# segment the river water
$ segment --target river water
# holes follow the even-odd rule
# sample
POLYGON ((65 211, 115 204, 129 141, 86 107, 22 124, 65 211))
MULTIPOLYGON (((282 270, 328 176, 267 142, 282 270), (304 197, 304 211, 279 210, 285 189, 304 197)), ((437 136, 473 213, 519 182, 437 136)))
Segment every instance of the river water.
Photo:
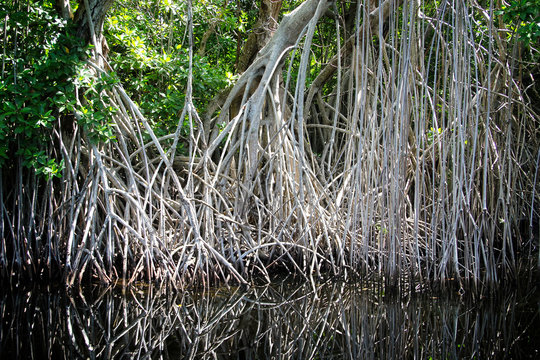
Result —
POLYGON ((501 359, 540 358, 540 292, 534 287, 516 289, 496 295, 473 298, 448 292, 443 296, 415 292, 386 294, 379 282, 347 282, 331 280, 314 284, 289 278, 277 280, 271 285, 246 288, 218 288, 203 292, 169 293, 142 286, 133 290, 90 288, 67 295, 64 290, 51 288, 11 291, 0 295, 1 330, 0 335, 0 359, 110 359, 414 359, 501 359))

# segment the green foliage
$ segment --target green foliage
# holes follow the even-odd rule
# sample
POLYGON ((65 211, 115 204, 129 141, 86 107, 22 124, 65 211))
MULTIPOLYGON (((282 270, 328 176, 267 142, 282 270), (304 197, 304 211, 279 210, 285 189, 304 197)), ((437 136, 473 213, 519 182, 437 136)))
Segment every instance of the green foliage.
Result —
MULTIPOLYGON (((110 49, 110 62, 133 100, 137 102, 145 116, 152 122, 158 135, 169 133, 176 129, 184 104, 189 68, 189 45, 186 38, 187 27, 184 2, 161 0, 156 4, 145 0, 119 0, 105 23, 105 32, 110 49)), ((233 37, 229 34, 222 37, 215 36, 209 41, 207 55, 201 56, 195 52, 193 59, 193 95, 196 107, 202 110, 218 91, 230 84, 234 57, 226 52, 223 58, 223 48, 230 50, 233 43, 233 37)), ((227 16, 217 13, 217 5, 205 4, 197 4, 194 16, 196 22, 194 37, 197 45, 209 26, 209 20, 205 18, 208 12, 218 17, 219 31, 227 31, 237 24, 236 20, 232 21, 229 12, 223 11, 227 16)), ((185 122, 183 126, 184 133, 189 132, 189 124, 185 122)))
POLYGON ((80 123, 88 132, 91 138, 96 141, 106 141, 113 138, 112 131, 108 120, 112 111, 103 92, 113 81, 109 78, 99 78, 87 69, 86 60, 89 56, 89 47, 74 35, 75 31, 73 25, 58 17, 50 1, 31 1, 28 7, 20 8, 0 4, 0 17, 7 19, 1 37, 6 39, 2 57, 3 71, 0 80, 0 97, 3 101, 0 105, 0 166, 5 166, 6 160, 14 156, 20 156, 24 166, 35 169, 37 174, 41 174, 48 178, 60 176, 64 162, 50 157, 51 136, 53 129, 60 121, 73 122, 75 112, 81 115, 80 123), (76 88, 80 93, 80 104, 76 97, 76 88))
POLYGON ((76 86, 83 90, 80 95, 82 104, 75 110, 78 116, 78 123, 83 126, 91 141, 95 143, 106 142, 115 139, 112 124, 110 121, 111 116, 117 111, 115 107, 111 106, 111 101, 108 92, 118 81, 114 73, 96 75, 86 67, 83 66, 78 68, 76 75, 73 80, 76 86))
POLYGON ((540 0, 512 0, 508 6, 503 6, 502 9, 496 12, 497 15, 502 15, 504 22, 514 28, 520 40, 527 44, 536 44, 540 37, 540 0))

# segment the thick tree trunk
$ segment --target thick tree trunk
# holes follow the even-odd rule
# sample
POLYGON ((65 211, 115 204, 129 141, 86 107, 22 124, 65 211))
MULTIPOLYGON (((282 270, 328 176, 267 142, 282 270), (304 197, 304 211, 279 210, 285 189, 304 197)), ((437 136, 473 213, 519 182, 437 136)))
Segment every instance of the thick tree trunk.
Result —
POLYGON ((104 37, 102 36, 103 26, 106 14, 114 0, 79 0, 79 7, 74 15, 69 0, 55 0, 55 6, 57 11, 60 16, 66 20, 71 19, 78 24, 77 35, 86 42, 94 45, 97 53, 106 56, 108 52, 108 47, 104 37))
POLYGON ((243 47, 238 60, 237 71, 241 73, 245 71, 253 61, 258 53, 269 41, 277 29, 278 25, 278 16, 282 6, 282 0, 262 0, 260 9, 259 10, 258 20, 243 47))
POLYGON ((79 0, 79 6, 74 16, 74 20, 78 25, 77 35, 88 43, 93 43, 96 47, 97 53, 103 54, 106 50, 106 44, 104 43, 104 39, 102 35, 103 25, 107 11, 108 11, 114 0, 79 0))

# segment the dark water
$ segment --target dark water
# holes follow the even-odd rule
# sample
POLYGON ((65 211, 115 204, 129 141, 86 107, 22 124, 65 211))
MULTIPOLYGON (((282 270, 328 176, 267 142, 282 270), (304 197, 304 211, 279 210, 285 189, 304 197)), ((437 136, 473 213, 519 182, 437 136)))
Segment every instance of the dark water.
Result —
POLYGON ((467 300, 456 295, 435 298, 429 294, 388 295, 378 286, 371 283, 347 283, 332 281, 314 285, 293 280, 285 280, 273 285, 248 289, 222 288, 205 293, 166 294, 150 289, 142 289, 123 293, 120 289, 106 290, 95 288, 67 296, 63 290, 38 290, 13 292, 0 295, 1 332, 0 337, 0 359, 31 358, 75 359, 79 358, 102 359, 108 358, 137 359, 155 358, 172 359, 411 359, 499 359, 540 358, 540 300, 537 288, 510 292, 475 300, 467 300))

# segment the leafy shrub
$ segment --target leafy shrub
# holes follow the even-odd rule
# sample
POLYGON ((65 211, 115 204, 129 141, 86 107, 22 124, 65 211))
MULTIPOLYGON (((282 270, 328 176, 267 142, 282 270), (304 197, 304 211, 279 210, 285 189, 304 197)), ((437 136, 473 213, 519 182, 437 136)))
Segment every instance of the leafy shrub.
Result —
POLYGON ((50 145, 53 128, 61 122, 66 126, 74 122, 76 113, 80 115, 79 123, 94 141, 107 141, 113 138, 111 126, 109 120, 113 110, 108 104, 104 90, 116 81, 111 76, 101 77, 88 70, 86 62, 90 54, 90 48, 75 36, 74 25, 58 17, 51 1, 30 1, 28 7, 19 8, 14 5, 0 5, 0 16, 7 20, 0 36, 5 39, 2 59, 3 69, 0 80, 0 166, 6 165, 6 161, 14 156, 20 157, 24 166, 35 169, 37 173, 48 177, 60 177, 63 164, 61 160, 50 158, 50 145), (76 96, 79 91, 79 102, 76 96))

